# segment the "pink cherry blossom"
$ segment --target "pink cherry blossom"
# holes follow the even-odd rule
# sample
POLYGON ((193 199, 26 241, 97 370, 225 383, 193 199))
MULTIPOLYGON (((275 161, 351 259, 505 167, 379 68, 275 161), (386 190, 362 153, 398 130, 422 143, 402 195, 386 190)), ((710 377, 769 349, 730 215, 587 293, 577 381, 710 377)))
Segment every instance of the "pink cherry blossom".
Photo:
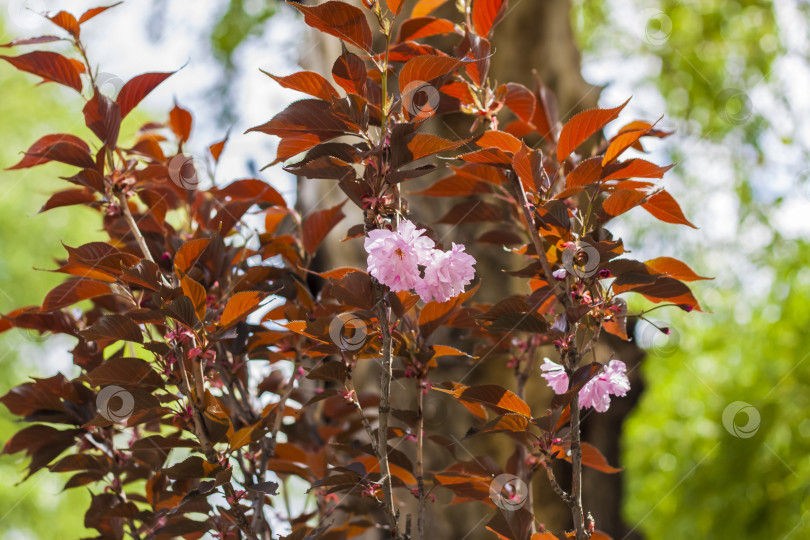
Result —
POLYGON ((473 279, 475 272, 473 266, 476 262, 474 258, 465 252, 465 246, 453 243, 451 250, 444 252, 440 250, 433 250, 426 266, 424 278, 416 283, 415 291, 425 303, 434 299, 439 302, 445 302, 462 293, 464 289, 473 279))
POLYGON ((556 394, 560 394, 565 393, 568 389, 568 377, 562 365, 555 363, 548 358, 544 358, 544 362, 541 366, 542 373, 542 377, 546 379, 549 386, 553 389, 556 394))
MULTIPOLYGON (((630 388, 629 380, 626 374, 626 365, 618 360, 611 360, 598 375, 586 383, 579 392, 579 408, 593 407, 597 412, 605 412, 609 409, 611 395, 620 396, 626 395, 630 388)), ((540 375, 547 380, 548 385, 558 394, 566 392, 568 388, 568 377, 563 367, 546 358, 540 369, 544 372, 540 375)))
POLYGON ((381 283, 387 286, 394 292, 406 291, 415 287, 421 278, 418 266, 426 264, 433 251, 434 243, 432 239, 422 236, 426 229, 417 229, 413 223, 408 220, 401 222, 397 231, 392 231, 381 229, 370 231, 364 245, 368 255, 367 261, 369 273, 381 283))

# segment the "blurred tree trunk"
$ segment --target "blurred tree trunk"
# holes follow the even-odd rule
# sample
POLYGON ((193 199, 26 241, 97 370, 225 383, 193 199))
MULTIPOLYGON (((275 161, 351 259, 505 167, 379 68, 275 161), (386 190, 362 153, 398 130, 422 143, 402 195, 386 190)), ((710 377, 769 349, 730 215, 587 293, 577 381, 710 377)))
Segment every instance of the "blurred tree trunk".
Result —
MULTIPOLYGON (((533 88, 535 71, 556 96, 561 119, 565 121, 578 112, 596 106, 602 88, 586 83, 581 73, 581 56, 573 35, 570 0, 513 0, 508 13, 495 30, 491 78, 499 82, 514 81, 533 88)), ((620 466, 620 440, 624 420, 635 405, 641 388, 638 370, 634 370, 645 354, 634 345, 609 338, 601 339, 598 360, 606 361, 614 350, 617 357, 625 361, 632 372, 633 394, 628 398, 614 400, 608 413, 592 416, 584 425, 583 438, 603 451, 611 464, 620 466)), ((621 520, 622 476, 588 471, 584 479, 586 510, 592 513, 599 528, 617 539, 623 538, 629 528, 621 520)), ((483 527, 493 513, 473 504, 452 506, 446 515, 428 514, 427 529, 431 535, 442 538, 472 540, 493 538, 483 527)), ((490 245, 483 249, 470 245, 470 251, 477 257, 477 274, 491 276, 476 296, 479 301, 494 302, 514 292, 514 285, 501 271, 504 266, 504 256, 490 245)), ((321 247, 315 262, 324 269, 341 266, 364 267, 364 256, 360 242, 339 243, 346 228, 362 221, 358 211, 343 223, 321 247)), ((532 485, 535 514, 549 529, 557 532, 571 527, 570 511, 552 491, 543 474, 536 474, 532 485)), ((313 31, 303 42, 309 51, 300 61, 302 67, 320 72, 329 78, 333 61, 341 53, 338 41, 313 31)), ((303 213, 339 203, 344 197, 333 181, 299 181, 297 206, 303 213)), ((489 455, 502 464, 514 453, 514 447, 506 437, 477 437, 463 442, 470 455, 489 455)), ((500 361, 483 362, 467 377, 466 384, 498 384, 514 387, 514 374, 500 361)), ((534 410, 541 411, 547 406, 551 393, 535 371, 526 389, 527 400, 534 410)), ((439 406, 441 429, 446 436, 463 437, 469 419, 465 416, 450 418, 455 408, 445 409, 439 406)), ((437 222, 444 213, 446 201, 419 199, 416 218, 429 224, 437 222)), ((425 448, 425 470, 439 470, 449 461, 445 452, 428 443, 425 448)), ((364 377, 360 372, 355 377, 359 388, 375 382, 378 374, 371 369, 364 377)), ((434 372, 434 380, 448 379, 451 371, 465 375, 470 366, 434 372)), ((395 407, 414 407, 412 396, 394 395, 395 407)), ((571 469, 564 463, 557 472, 565 487, 571 469)), ((472 241, 477 235, 470 235, 472 228, 460 232, 464 241, 472 241)), ((402 516, 415 508, 409 502, 402 516)), ((417 190, 409 186, 405 191, 417 190)), ((442 9, 453 9, 449 4, 442 9)))

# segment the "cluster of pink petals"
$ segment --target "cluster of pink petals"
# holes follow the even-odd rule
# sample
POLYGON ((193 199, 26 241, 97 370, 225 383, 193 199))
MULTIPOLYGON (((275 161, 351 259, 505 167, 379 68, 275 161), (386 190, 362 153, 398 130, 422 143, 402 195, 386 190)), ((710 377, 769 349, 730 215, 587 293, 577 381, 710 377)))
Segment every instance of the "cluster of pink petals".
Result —
MULTIPOLYGON (((604 412, 608 410, 610 403, 610 395, 623 396, 629 391, 630 386, 626 371, 626 365, 618 360, 611 360, 598 375, 586 383, 579 392, 579 408, 593 407, 597 412, 604 412)), ((541 366, 542 377, 546 379, 549 386, 558 394, 565 393, 568 389, 569 381, 563 367, 546 358, 541 366)))
POLYGON ((370 231, 364 245, 368 255, 367 261, 369 273, 381 283, 387 286, 395 292, 414 290, 425 303, 434 300, 444 302, 460 294, 473 279, 475 259, 464 251, 464 246, 453 244, 450 251, 437 250, 432 239, 422 236, 426 229, 417 229, 413 223, 407 220, 400 223, 397 231, 381 229, 370 231), (424 266, 424 276, 419 268, 424 266))

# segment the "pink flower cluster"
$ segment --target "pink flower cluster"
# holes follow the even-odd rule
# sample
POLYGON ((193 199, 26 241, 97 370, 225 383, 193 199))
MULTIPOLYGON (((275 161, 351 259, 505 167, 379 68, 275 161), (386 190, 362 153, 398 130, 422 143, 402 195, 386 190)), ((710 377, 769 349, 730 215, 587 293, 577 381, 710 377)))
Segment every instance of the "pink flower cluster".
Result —
MULTIPOLYGON (((593 407, 597 412, 604 412, 608 410, 610 403, 610 395, 624 396, 630 388, 629 380, 626 374, 626 365, 618 360, 611 360, 598 375, 586 383, 579 392, 579 408, 593 407)), ((549 386, 558 394, 565 393, 568 389, 569 381, 568 376, 565 372, 563 366, 545 358, 544 363, 541 367, 542 377, 546 379, 549 386)))
POLYGON ((464 288, 473 280, 475 259, 464 251, 464 246, 453 243, 450 251, 437 250, 432 239, 422 236, 426 229, 419 229, 410 221, 400 222, 397 232, 381 229, 370 231, 364 245, 368 255, 367 261, 369 273, 381 283, 387 286, 394 292, 413 290, 426 302, 433 300, 445 302, 462 293, 464 288), (419 267, 424 267, 424 273, 419 267))

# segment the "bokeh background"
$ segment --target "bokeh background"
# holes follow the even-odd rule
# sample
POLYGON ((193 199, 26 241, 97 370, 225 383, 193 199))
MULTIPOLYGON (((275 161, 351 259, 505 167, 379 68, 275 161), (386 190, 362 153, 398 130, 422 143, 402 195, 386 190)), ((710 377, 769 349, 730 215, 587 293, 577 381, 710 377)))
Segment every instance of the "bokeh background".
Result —
MULTIPOLYGON (((667 177, 668 186, 700 231, 652 223, 645 214, 626 213, 612 229, 633 239, 631 247, 637 259, 664 253, 687 261, 699 273, 716 279, 695 284, 694 291, 708 313, 655 312, 655 320, 673 329, 668 337, 640 325, 636 337, 649 354, 642 367, 647 386, 622 435, 626 486, 624 520, 649 539, 810 538, 810 209, 810 4, 805 0, 575 0, 566 2, 586 81, 604 87, 599 103, 611 107, 634 95, 626 115, 657 119, 677 133, 654 148, 653 160, 679 163, 667 177)), ((288 6, 262 0, 130 0, 88 24, 83 32, 91 56, 113 88, 143 71, 182 70, 152 94, 139 112, 125 121, 124 134, 148 118, 164 116, 174 100, 195 113, 194 142, 199 152, 231 130, 232 136, 216 179, 256 175, 273 183, 289 198, 295 197, 294 179, 279 170, 258 171, 274 154, 270 138, 241 135, 247 127, 267 119, 296 97, 272 84, 257 68, 284 75, 315 52, 303 36, 303 25, 288 6)), ((47 290, 62 279, 48 272, 62 244, 76 245, 99 238, 94 213, 71 208, 36 214, 64 171, 54 164, 26 171, 0 171, 0 312, 40 302, 47 290)), ((81 524, 88 493, 78 490, 62 493, 63 480, 41 472, 24 482, 21 456, 0 456, 0 539, 75 538, 91 534, 81 524)), ((12 166, 27 147, 45 132, 84 132, 75 96, 51 84, 32 88, 33 79, 5 65, 0 70, 0 168, 12 166)), ((29 377, 71 371, 67 342, 14 331, 0 335, 0 395, 29 377)), ((98 3, 85 1, 0 0, 0 42, 51 31, 35 12, 64 9, 78 13, 98 3)), ((4 408, 0 408, 0 442, 17 430, 4 408)))

